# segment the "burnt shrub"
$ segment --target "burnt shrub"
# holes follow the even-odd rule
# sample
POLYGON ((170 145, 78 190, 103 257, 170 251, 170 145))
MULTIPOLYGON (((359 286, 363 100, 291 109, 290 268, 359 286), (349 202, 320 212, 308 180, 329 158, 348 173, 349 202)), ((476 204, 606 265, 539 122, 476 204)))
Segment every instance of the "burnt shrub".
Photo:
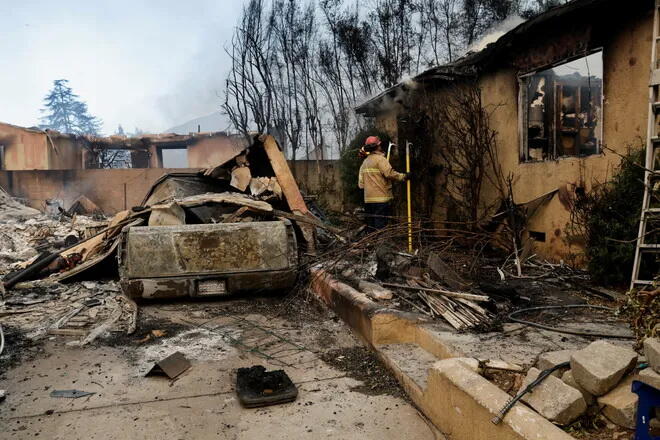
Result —
POLYGON ((598 185, 589 192, 578 194, 572 208, 573 225, 584 237, 589 271, 594 281, 607 285, 626 285, 630 281, 640 217, 641 207, 644 191, 644 149, 638 147, 629 150, 613 173, 612 177, 608 182, 598 185))

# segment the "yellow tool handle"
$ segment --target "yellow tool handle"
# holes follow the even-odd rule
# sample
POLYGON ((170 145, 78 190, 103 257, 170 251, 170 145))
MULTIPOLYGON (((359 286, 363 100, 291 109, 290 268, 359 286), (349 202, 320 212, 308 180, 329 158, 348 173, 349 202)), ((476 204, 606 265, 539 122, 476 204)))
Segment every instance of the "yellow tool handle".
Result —
MULTIPOLYGON (((406 182, 407 198, 407 206, 408 228, 408 252, 411 253, 413 252, 412 232, 412 221, 411 198, 411 183, 409 177, 406 182)), ((410 142, 406 142, 406 172, 410 174, 410 142)))

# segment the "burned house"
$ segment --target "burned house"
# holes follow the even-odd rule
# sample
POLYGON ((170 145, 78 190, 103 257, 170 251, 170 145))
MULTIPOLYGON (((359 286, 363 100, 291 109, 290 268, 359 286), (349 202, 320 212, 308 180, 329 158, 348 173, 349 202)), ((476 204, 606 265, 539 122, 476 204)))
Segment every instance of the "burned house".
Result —
MULTIPOLYGON (((101 137, 60 133, 56 131, 20 127, 0 122, 0 187, 29 206, 45 211, 45 200, 54 200, 65 209, 70 209, 82 197, 92 202, 104 213, 112 214, 139 204, 144 193, 165 173, 204 169, 228 161, 248 146, 244 137, 220 132, 205 132, 182 135, 170 133, 158 134, 145 134, 134 137, 118 136, 101 137)), ((335 189, 323 191, 332 206, 341 206, 341 193, 333 183, 338 177, 338 169, 333 161, 301 160, 290 164, 305 191, 312 194, 327 186, 335 189)))
POLYGON ((188 135, 168 134, 143 134, 135 137, 117 136, 102 137, 87 135, 76 135, 35 128, 24 128, 0 122, 0 170, 49 170, 72 169, 127 168, 204 168, 232 157, 245 147, 245 139, 220 132, 191 133, 188 135))
MULTIPOLYGON (((570 233, 570 206, 576 195, 608 180, 621 158, 631 147, 643 148, 647 132, 648 90, 653 30, 653 1, 623 2, 608 0, 575 0, 522 23, 479 52, 471 53, 447 65, 430 69, 385 91, 357 107, 356 112, 373 119, 376 127, 386 131, 401 144, 408 141, 430 151, 430 156, 437 160, 438 134, 443 124, 427 112, 428 119, 424 128, 410 115, 433 106, 441 106, 452 89, 468 83, 475 83, 480 91, 481 100, 489 115, 491 128, 496 132, 497 156, 503 175, 513 175, 512 189, 516 203, 523 204, 543 200, 529 219, 525 237, 533 239, 535 252, 552 259, 579 262, 582 251, 581 238, 570 233)), ((451 218, 451 210, 443 195, 446 183, 439 165, 432 177, 433 206, 427 211, 437 220, 451 218)), ((481 195, 483 208, 498 196, 490 185, 486 185, 481 195)))

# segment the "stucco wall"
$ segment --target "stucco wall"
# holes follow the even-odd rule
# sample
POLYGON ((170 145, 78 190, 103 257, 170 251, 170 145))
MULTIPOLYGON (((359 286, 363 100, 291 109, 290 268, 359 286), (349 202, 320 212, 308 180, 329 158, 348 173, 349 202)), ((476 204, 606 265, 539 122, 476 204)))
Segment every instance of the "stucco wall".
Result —
POLYGON ((45 134, 34 131, 26 130, 22 128, 0 123, 0 145, 4 145, 4 158, 3 169, 11 170, 26 169, 48 169, 48 151, 45 134))

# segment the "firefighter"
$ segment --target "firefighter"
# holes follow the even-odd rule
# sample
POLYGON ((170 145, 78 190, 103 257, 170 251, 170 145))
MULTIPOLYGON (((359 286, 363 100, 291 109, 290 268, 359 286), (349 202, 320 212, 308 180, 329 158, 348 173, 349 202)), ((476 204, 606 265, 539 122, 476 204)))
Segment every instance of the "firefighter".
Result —
POLYGON ((392 214, 392 181, 405 181, 411 177, 406 173, 400 173, 394 170, 382 150, 381 140, 376 136, 369 136, 359 154, 364 160, 359 171, 358 187, 364 190, 364 200, 367 225, 370 230, 378 230, 383 228, 387 225, 392 214))

